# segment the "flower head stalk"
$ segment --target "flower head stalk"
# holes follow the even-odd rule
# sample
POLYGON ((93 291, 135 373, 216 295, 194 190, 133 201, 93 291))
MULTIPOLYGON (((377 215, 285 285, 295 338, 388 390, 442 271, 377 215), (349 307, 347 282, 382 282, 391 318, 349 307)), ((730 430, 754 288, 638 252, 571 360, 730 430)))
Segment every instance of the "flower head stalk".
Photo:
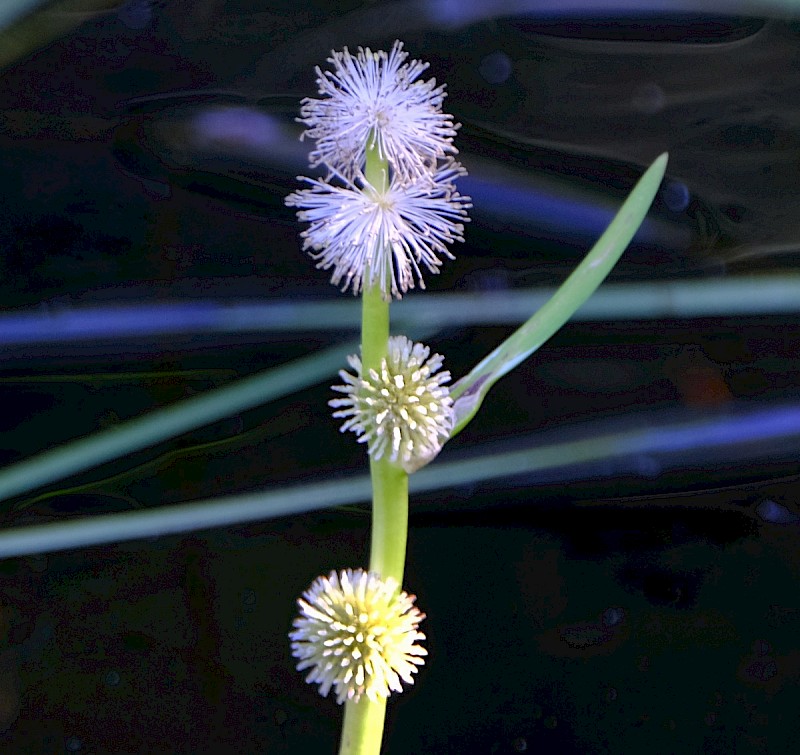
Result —
POLYGON ((316 147, 310 154, 310 167, 322 164, 354 181, 363 167, 366 149, 373 139, 382 158, 387 160, 399 181, 404 182, 435 172, 437 161, 447 155, 458 154, 452 140, 459 126, 441 108, 445 96, 444 85, 437 86, 434 78, 426 81, 417 80, 429 65, 418 60, 407 62, 408 54, 397 40, 389 52, 360 48, 354 57, 347 48, 340 52, 334 51, 329 59, 334 71, 316 69, 320 98, 307 98, 302 101, 300 121, 308 127, 303 135, 316 140, 316 147))
POLYGON ((427 652, 417 641, 425 639, 425 635, 418 631, 419 624, 425 617, 414 604, 415 596, 402 592, 394 579, 383 579, 370 571, 346 569, 315 580, 299 601, 300 616, 293 622, 294 629, 290 634, 292 653, 299 661, 298 670, 311 669, 305 681, 319 684, 319 693, 325 697, 333 688, 339 704, 348 701, 357 702, 364 696, 373 701, 388 697, 391 691, 402 692, 402 682, 413 684, 413 677, 427 652))
POLYGON ((370 572, 345 570, 317 580, 299 602, 301 613, 290 636, 299 670, 310 669, 307 681, 318 683, 323 696, 334 688, 338 702, 346 702, 340 755, 376 755, 380 749, 387 695, 412 679, 425 651, 415 642, 424 636, 416 630, 422 617, 409 596, 399 591, 405 565, 408 522, 408 475, 436 457, 453 428, 453 409, 441 356, 403 337, 389 338, 389 302, 417 286, 425 288, 423 273, 437 273, 453 242, 461 241, 471 199, 458 193, 454 181, 466 172, 456 160, 453 139, 459 126, 442 109, 445 87, 420 79, 428 64, 411 60, 398 40, 388 52, 360 48, 355 56, 347 50, 331 53, 332 72, 316 69, 320 98, 303 99, 300 121, 308 127, 303 136, 317 141, 308 161, 327 170, 323 178, 299 178, 308 186, 292 193, 285 201, 308 226, 302 233, 303 247, 338 287, 362 295, 362 355, 348 358, 355 373, 340 372, 344 384, 333 387, 341 396, 331 401, 335 417, 345 420, 341 431, 352 430, 369 450, 373 505, 370 572))
POLYGON ((440 371, 444 358, 438 354, 430 355, 429 347, 411 341, 402 335, 389 338, 388 356, 382 360, 380 370, 364 371, 358 355, 352 355, 347 359, 355 374, 339 371, 344 385, 334 386, 333 390, 345 395, 328 403, 337 410, 332 416, 346 420, 340 431, 354 431, 360 443, 367 443, 369 453, 374 461, 387 456, 391 462, 399 464, 409 474, 435 459, 453 427, 452 401, 446 384, 450 379, 450 372, 440 371))

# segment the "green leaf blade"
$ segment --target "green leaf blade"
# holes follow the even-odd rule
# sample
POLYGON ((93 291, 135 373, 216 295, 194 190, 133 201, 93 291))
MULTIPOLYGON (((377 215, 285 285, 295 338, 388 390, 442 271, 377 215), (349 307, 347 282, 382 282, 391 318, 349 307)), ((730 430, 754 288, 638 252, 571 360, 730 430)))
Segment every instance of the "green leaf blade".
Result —
POLYGON ((595 291, 611 271, 627 247, 648 213, 665 173, 668 159, 667 152, 657 158, 640 179, 609 226, 584 259, 551 298, 527 321, 466 375, 454 385, 451 391, 456 416, 452 437, 462 430, 476 414, 489 390, 498 380, 531 355, 564 325, 595 291))

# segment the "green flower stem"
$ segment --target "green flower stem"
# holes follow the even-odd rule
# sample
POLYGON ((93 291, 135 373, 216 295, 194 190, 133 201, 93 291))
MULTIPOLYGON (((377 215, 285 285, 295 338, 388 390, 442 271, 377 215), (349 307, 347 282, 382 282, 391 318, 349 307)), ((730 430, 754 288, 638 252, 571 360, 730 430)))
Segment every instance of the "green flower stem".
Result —
MULTIPOLYGON (((373 495, 370 570, 378 573, 384 578, 392 577, 402 586, 405 559, 408 519, 408 474, 385 458, 369 461, 373 495)), ((364 277, 362 300, 362 341, 361 354, 363 371, 380 370, 382 360, 388 355, 389 321, 389 296, 384 295, 382 288, 388 281, 373 281, 368 269, 364 277)), ((339 755, 380 755, 386 707, 385 698, 374 702, 365 696, 357 703, 346 701, 339 755)), ((372 140, 366 152, 365 177, 377 191, 382 192, 388 187, 389 175, 388 161, 380 156, 376 143, 372 140)))
POLYGON ((364 696, 357 704, 348 700, 345 704, 345 713, 340 746, 339 755, 378 755, 381 749, 386 709, 386 699, 371 700, 364 696))
MULTIPOLYGON (((381 281, 372 281, 371 272, 368 268, 364 273, 362 298, 361 349, 362 366, 365 373, 372 369, 380 371, 381 361, 388 355, 389 321, 389 298, 383 295, 381 281)), ((365 175, 368 182, 380 192, 385 191, 388 185, 388 161, 380 157, 374 139, 366 153, 365 175)))
POLYGON ((384 459, 370 463, 373 493, 373 510, 370 570, 378 573, 384 578, 392 577, 402 586, 405 562, 408 521, 408 476, 405 471, 384 459))
POLYGON ((364 290, 362 297, 362 341, 361 348, 362 366, 365 373, 369 370, 380 371, 382 360, 388 355, 389 321, 389 302, 384 300, 379 284, 369 285, 365 277, 364 290))
MULTIPOLYGON (((385 457, 378 460, 370 459, 370 470, 373 493, 373 514, 370 570, 378 572, 383 578, 393 577, 402 586, 407 534, 408 508, 408 475, 385 457)), ((381 361, 388 355, 389 321, 389 297, 383 293, 381 283, 389 283, 385 281, 371 281, 368 273, 365 277, 362 310, 362 363, 364 372, 381 369, 381 361)), ((388 187, 389 175, 388 161, 380 155, 373 139, 366 152, 365 174, 368 182, 379 192, 385 192, 388 187)))

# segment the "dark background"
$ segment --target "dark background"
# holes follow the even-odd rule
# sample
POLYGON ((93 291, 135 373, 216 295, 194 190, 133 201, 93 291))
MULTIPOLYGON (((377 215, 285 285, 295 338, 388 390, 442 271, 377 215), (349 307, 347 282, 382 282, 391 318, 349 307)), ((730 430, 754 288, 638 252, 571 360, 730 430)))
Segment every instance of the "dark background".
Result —
MULTIPOLYGON (((47 317, 115 304, 318 302, 342 297, 300 250, 299 225, 282 200, 307 168, 295 118, 301 97, 315 94, 314 67, 343 45, 388 48, 398 36, 449 90, 446 107, 463 126, 457 143, 470 174, 460 187, 476 204, 458 258, 426 281, 431 292, 493 293, 558 284, 588 250, 642 171, 663 150, 671 152, 668 174, 646 224, 610 278, 615 283, 681 282, 794 281, 800 223, 797 174, 800 151, 800 22, 759 16, 613 14, 589 7, 583 15, 475 10, 467 3, 132 0, 96 10, 69 4, 53 10, 65 31, 6 67, 0 80, 0 320, 6 340, 0 353, 0 461, 7 463, 348 338, 355 332, 143 332, 99 339, 59 332, 27 343, 3 317, 22 313, 47 317)), ((670 424, 692 422, 696 432, 681 444, 502 479, 449 487, 413 498, 406 587, 418 595, 431 656, 415 687, 389 704, 386 753, 789 753, 800 744, 797 455, 797 309, 763 310, 573 322, 496 388, 473 424, 445 448, 441 461, 644 428, 658 439, 670 424), (788 418, 779 437, 747 419, 760 410, 788 418), (731 421, 730 443, 709 443, 703 431, 731 421)), ((210 532, 0 562, 0 750, 17 753, 334 752, 341 712, 293 671, 287 637, 297 595, 320 573, 367 561, 368 511, 356 507, 210 532)), ((1 504, 5 526, 155 506, 365 471, 363 449, 340 435, 326 408, 329 386, 320 385, 1 504)), ((428 338, 458 378, 513 329, 502 322, 492 327, 441 327, 428 338)))

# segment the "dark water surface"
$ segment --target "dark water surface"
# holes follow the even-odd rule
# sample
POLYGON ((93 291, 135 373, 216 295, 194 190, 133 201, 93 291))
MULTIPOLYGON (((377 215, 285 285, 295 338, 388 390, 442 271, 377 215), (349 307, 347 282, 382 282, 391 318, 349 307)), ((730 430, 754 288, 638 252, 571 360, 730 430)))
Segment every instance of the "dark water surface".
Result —
MULTIPOLYGON (((668 174, 647 220, 611 278, 632 307, 647 283, 700 283, 710 303, 729 282, 742 282, 742 308, 709 303, 702 315, 686 313, 677 294, 666 315, 639 310, 573 322, 494 390, 477 420, 444 450, 442 463, 587 439, 620 444, 589 462, 566 456, 562 463, 483 482, 449 484, 413 499, 406 588, 418 595, 431 656, 415 688, 389 704, 386 753, 787 753, 796 751, 800 646, 798 456, 800 449, 800 309, 793 300, 800 235, 800 17, 685 12, 615 15, 586 3, 584 13, 473 3, 131 0, 56 9, 62 34, 4 68, 0 85, 0 462, 7 463, 356 336, 354 330, 198 327, 195 319, 225 306, 318 303, 343 299, 300 250, 299 224, 282 200, 308 168, 296 118, 300 98, 315 94, 314 67, 342 45, 387 48, 398 36, 449 90, 446 107, 462 125, 458 141, 469 176, 458 186, 476 206, 456 259, 427 281, 430 291, 486 295, 557 285, 590 248, 642 171, 664 150, 671 152, 668 174), (762 302, 746 292, 767 284, 762 302)), ((287 635, 296 598, 317 574, 366 561, 369 517, 359 506, 289 520, 0 561, 0 751, 18 753, 333 753, 342 712, 293 671, 287 635)), ((363 449, 341 437, 327 412, 328 386, 319 385, 0 504, 4 526, 63 521, 82 515, 128 511, 364 472, 363 449)), ((430 341, 458 378, 510 333, 513 324, 500 320, 490 327, 431 324, 430 341)))

